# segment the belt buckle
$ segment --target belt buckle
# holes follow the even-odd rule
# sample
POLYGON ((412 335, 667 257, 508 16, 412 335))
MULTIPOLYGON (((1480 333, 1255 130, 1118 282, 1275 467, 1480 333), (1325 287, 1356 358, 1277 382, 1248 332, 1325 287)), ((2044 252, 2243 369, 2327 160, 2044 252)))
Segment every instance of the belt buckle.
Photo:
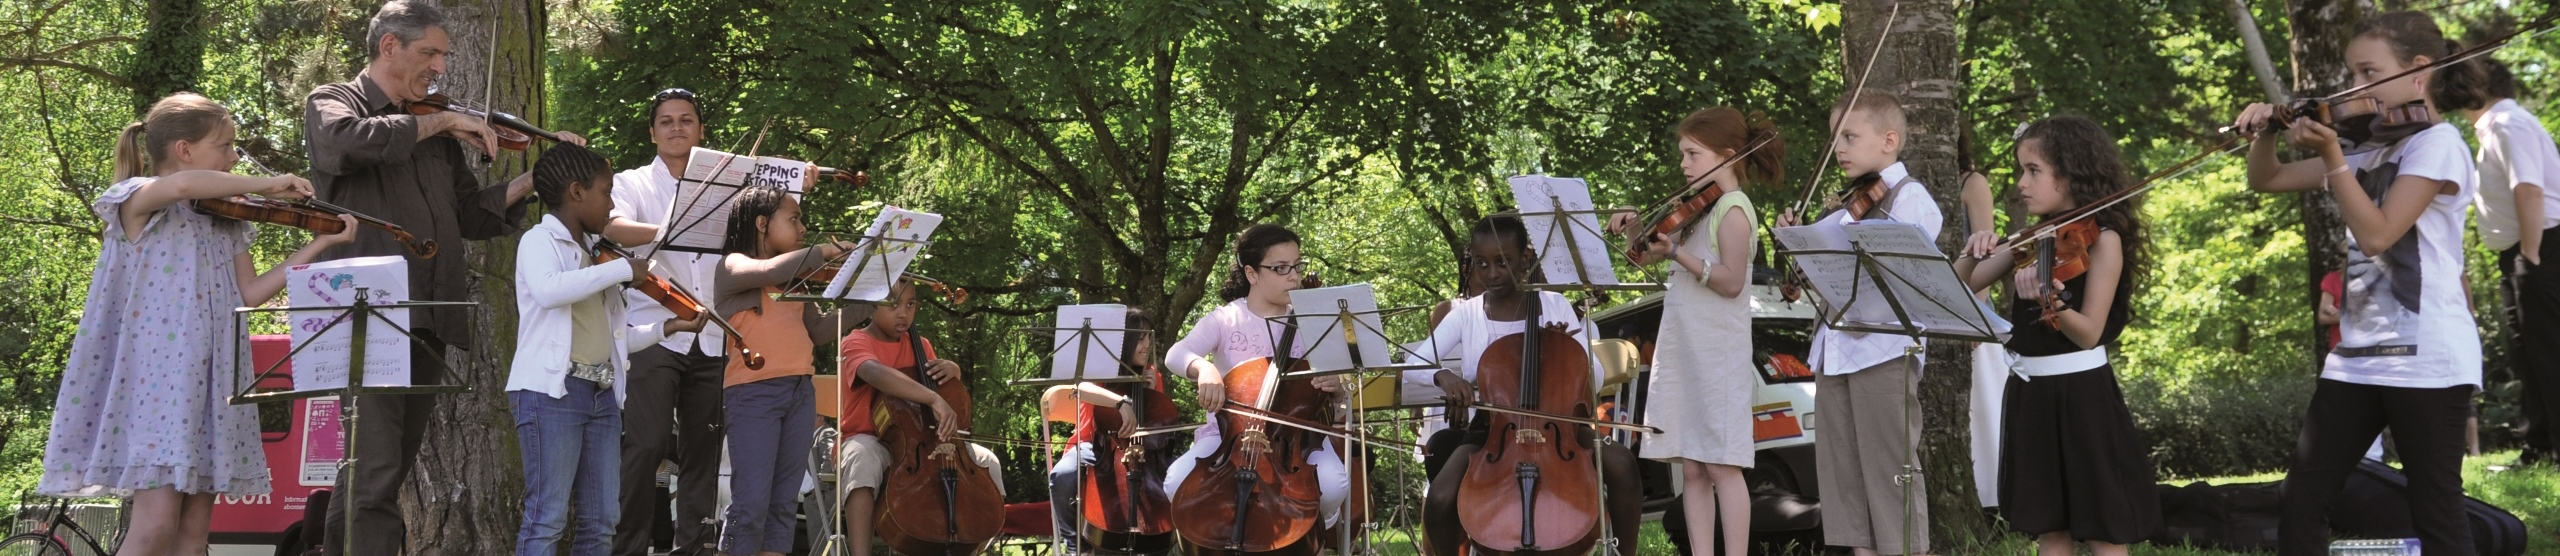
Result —
POLYGON ((586 379, 597 384, 598 388, 609 388, 613 385, 612 368, 608 365, 596 365, 573 363, 569 375, 576 378, 586 379))

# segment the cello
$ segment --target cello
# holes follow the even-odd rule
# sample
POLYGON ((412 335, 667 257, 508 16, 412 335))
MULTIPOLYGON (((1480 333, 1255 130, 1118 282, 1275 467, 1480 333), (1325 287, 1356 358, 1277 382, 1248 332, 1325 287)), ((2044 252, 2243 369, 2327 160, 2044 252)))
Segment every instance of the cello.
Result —
MULTIPOLYGON (((1173 491, 1174 526, 1193 555, 1278 552, 1314 556, 1321 544, 1311 533, 1320 521, 1321 490, 1314 466, 1305 463, 1308 455, 1324 443, 1314 433, 1275 426, 1269 421, 1231 411, 1217 419, 1224 441, 1217 452, 1201 458, 1193 472, 1173 491)), ((1325 396, 1307 380, 1283 380, 1285 374, 1309 369, 1308 363, 1289 353, 1295 344, 1296 327, 1285 328, 1276 355, 1239 363, 1224 374, 1229 407, 1242 406, 1257 414, 1271 414, 1313 422, 1329 422, 1325 396)))
POLYGON ((994 477, 972 460, 964 429, 947 442, 937 433, 944 427, 962 428, 971 418, 970 396, 965 384, 958 380, 937 383, 926 372, 928 361, 920 334, 911 325, 907 339, 916 364, 900 370, 919 383, 929 385, 952 409, 958 423, 937 423, 929 407, 893 397, 882 397, 881 408, 885 423, 880 432, 881 444, 894 455, 879 492, 879 505, 875 519, 875 536, 901 555, 976 554, 991 544, 1003 523, 1003 497, 994 477))
MULTIPOLYGON (((1162 455, 1173 438, 1163 435, 1124 439, 1117 434, 1125 425, 1119 412, 1096 407, 1090 413, 1094 435, 1091 441, 1095 460, 1080 474, 1081 516, 1091 534, 1083 535, 1090 547, 1128 553, 1160 553, 1172 548, 1173 506, 1163 487, 1170 459, 1162 455)), ((1142 427, 1158 427, 1176 424, 1179 419, 1178 409, 1163 391, 1141 384, 1123 393, 1142 427)))
MULTIPOLYGON (((1578 555, 1590 552, 1602 535, 1602 493, 1597 436, 1589 425, 1540 417, 1524 412, 1499 412, 1479 417, 1489 419, 1487 441, 1469 464, 1457 496, 1460 520, 1467 535, 1471 553, 1510 555, 1578 555)), ((1527 306, 1526 331, 1490 342, 1479 364, 1477 398, 1480 404, 1575 416, 1591 415, 1595 406, 1589 355, 1574 336, 1542 326, 1541 303, 1533 296, 1527 306)))

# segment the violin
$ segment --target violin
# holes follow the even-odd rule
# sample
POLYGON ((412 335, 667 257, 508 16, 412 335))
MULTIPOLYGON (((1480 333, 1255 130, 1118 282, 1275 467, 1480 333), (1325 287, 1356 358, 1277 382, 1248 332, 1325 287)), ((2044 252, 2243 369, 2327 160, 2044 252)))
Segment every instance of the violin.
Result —
MULTIPOLYGON (((1200 458, 1194 471, 1173 492, 1173 525, 1194 555, 1288 550, 1313 556, 1322 544, 1312 533, 1319 522, 1321 492, 1314 466, 1306 464, 1307 455, 1323 446, 1322 439, 1307 431, 1274 427, 1267 419, 1247 414, 1314 423, 1330 422, 1329 410, 1323 393, 1306 380, 1283 380, 1285 374, 1307 370, 1310 364, 1289 354, 1297 328, 1285 328, 1277 355, 1241 362, 1223 374, 1229 407, 1241 406, 1251 411, 1231 411, 1217 418, 1224 440, 1218 452, 1200 458)), ((1301 281, 1304 287, 1320 286, 1321 282, 1311 274, 1301 281)))
MULTIPOLYGON (((675 285, 672 281, 654 274, 645 274, 628 285, 669 309, 678 320, 692 320, 708 314, 711 322, 727 335, 727 341, 738 348, 744 363, 750 369, 761 369, 765 362, 764 357, 748 347, 742 335, 729 323, 685 290, 675 285)), ((638 257, 605 239, 597 241, 594 263, 600 265, 638 257)))
MULTIPOLYGON (((1586 424, 1536 417, 1527 412, 1499 412, 1479 417, 1488 420, 1488 441, 1468 465, 1457 496, 1460 518, 1474 554, 1525 555, 1579 555, 1589 553, 1604 533, 1597 439, 1594 429, 1586 424)), ((1527 304, 1527 331, 1490 342, 1479 363, 1477 398, 1485 405, 1578 416, 1592 415, 1596 406, 1588 352, 1574 336, 1542 326, 1541 301, 1533 295, 1527 304)))
POLYGON ((859 171, 850 171, 827 167, 817 167, 817 178, 822 181, 831 180, 851 184, 855 189, 867 186, 870 180, 867 172, 859 171))
POLYGON ((1700 222, 1725 192, 1720 183, 1710 180, 1701 187, 1700 182, 1725 166, 1747 157, 1776 137, 1772 134, 1753 143, 1734 156, 1728 158, 1698 177, 1688 181, 1679 193, 1650 209, 1643 215, 1641 233, 1628 236, 1631 246, 1626 254, 1630 260, 1637 260, 1646 254, 1651 237, 1659 234, 1677 238, 1686 234, 1700 222))
POLYGON ((994 477, 972 460, 971 447, 960 440, 966 431, 945 442, 937 432, 944 427, 962 427, 972 419, 969 391, 962 381, 936 382, 926 372, 927 359, 919 331, 910 330, 906 336, 916 364, 899 370, 933 389, 952 409, 959 422, 939 423, 927 405, 885 396, 880 403, 887 422, 878 438, 894 456, 879 492, 879 504, 875 522, 876 535, 899 555, 976 554, 988 547, 1000 531, 1003 520, 1003 499, 994 477))
POLYGON ((529 148, 531 139, 537 137, 550 141, 557 142, 561 140, 557 135, 533 125, 516 116, 507 113, 481 110, 469 106, 441 93, 429 93, 425 98, 406 103, 404 110, 411 115, 429 115, 441 112, 453 112, 469 117, 482 119, 488 123, 499 148, 512 151, 523 151, 529 148))
MULTIPOLYGON (((1116 408, 1095 407, 1090 412, 1095 460, 1080 475, 1081 515, 1092 534, 1084 535, 1091 547, 1123 553, 1148 554, 1165 552, 1172 548, 1173 506, 1162 485, 1172 458, 1162 456, 1173 437, 1161 435, 1132 439, 1117 436, 1125 424, 1116 408)), ((1162 390, 1142 385, 1123 391, 1143 427, 1161 427, 1178 423, 1179 410, 1162 390)))
MULTIPOLYGON (((287 200, 245 196, 190 200, 188 206, 197 213, 249 222, 277 225, 311 231, 318 234, 337 234, 345 231, 345 223, 337 217, 344 214, 353 217, 361 224, 372 225, 389 233, 420 259, 432 259, 438 251, 434 240, 423 240, 415 237, 396 224, 315 199, 287 200)), ((283 175, 267 168, 249 155, 246 150, 235 147, 235 153, 253 169, 271 176, 283 175)))
POLYGON ((2039 288, 2044 289, 2040 321, 2059 330, 2059 314, 2067 308, 2060 292, 2050 291, 2054 281, 2068 281, 2084 275, 2089 267, 2089 249, 2098 238, 2100 230, 2094 220, 2082 219, 2059 225, 2050 235, 2034 240, 2032 247, 2022 244, 2013 250, 2014 272, 2034 272, 2039 288))
POLYGON ((2291 122, 2299 118, 2307 118, 2332 128, 2337 133, 2340 149, 2346 154, 2369 152, 2397 142, 2432 126, 2439 120, 2435 112, 2422 100, 2391 106, 2384 106, 2381 101, 2369 96, 2357 96, 2341 99, 2304 99, 2288 104, 2275 106, 2275 113, 2262 128, 2250 131, 2281 131, 2290 127, 2291 122))

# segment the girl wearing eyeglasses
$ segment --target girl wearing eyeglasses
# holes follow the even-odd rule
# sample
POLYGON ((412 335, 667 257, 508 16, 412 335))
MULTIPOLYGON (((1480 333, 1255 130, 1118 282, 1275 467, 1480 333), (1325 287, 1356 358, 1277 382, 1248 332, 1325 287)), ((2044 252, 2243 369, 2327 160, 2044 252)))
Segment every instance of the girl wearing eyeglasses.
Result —
MULTIPOLYGON (((1226 303, 1199 318, 1181 340, 1171 346, 1163 361, 1177 375, 1196 380, 1200 404, 1208 410, 1208 425, 1195 429, 1191 451, 1170 464, 1165 485, 1181 486, 1200 458, 1215 456, 1223 443, 1216 410, 1227 400, 1222 375, 1236 364, 1273 355, 1275 339, 1283 336, 1283 326, 1274 319, 1291 313, 1290 291, 1297 289, 1306 271, 1298 235, 1283 226, 1261 223, 1239 234, 1234 252, 1236 263, 1218 294, 1226 303)), ((1351 482, 1342 456, 1328 443, 1308 456, 1307 463, 1316 468, 1321 494, 1319 507, 1328 527, 1335 523, 1351 482)), ((1312 379, 1315 387, 1328 392, 1339 390, 1336 378, 1328 376, 1312 379)))

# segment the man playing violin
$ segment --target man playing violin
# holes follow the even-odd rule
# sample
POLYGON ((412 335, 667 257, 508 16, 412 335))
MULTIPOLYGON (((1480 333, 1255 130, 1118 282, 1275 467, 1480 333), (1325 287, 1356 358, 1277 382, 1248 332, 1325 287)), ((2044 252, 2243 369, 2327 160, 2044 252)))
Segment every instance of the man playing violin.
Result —
MULTIPOLYGON (((371 57, 366 68, 351 81, 320 86, 307 97, 305 123, 314 187, 320 199, 397 224, 419 236, 445 245, 512 235, 526 216, 522 203, 533 189, 530 174, 517 176, 500 187, 483 187, 475 176, 465 149, 494 155, 491 129, 479 120, 448 112, 419 116, 404 112, 405 104, 426 98, 430 84, 444 73, 451 44, 440 9, 420 0, 395 0, 384 5, 372 18, 366 35, 371 57)), ((400 484, 421 447, 434 402, 431 397, 377 396, 360 400, 363 417, 352 451, 358 466, 340 480, 359 479, 352 497, 338 497, 328 510, 326 554, 398 554, 408 538, 396 504, 400 484), (362 529, 353 541, 343 537, 350 504, 362 529)), ((413 299, 432 301, 463 301, 474 287, 464 257, 417 258, 387 233, 366 230, 351 243, 323 254, 322 260, 391 255, 407 256, 413 299)), ((413 315, 413 379, 420 384, 443 383, 443 346, 472 349, 472 317, 463 309, 418 309, 413 315)), ((562 141, 584 145, 577 135, 560 133, 562 141)))

